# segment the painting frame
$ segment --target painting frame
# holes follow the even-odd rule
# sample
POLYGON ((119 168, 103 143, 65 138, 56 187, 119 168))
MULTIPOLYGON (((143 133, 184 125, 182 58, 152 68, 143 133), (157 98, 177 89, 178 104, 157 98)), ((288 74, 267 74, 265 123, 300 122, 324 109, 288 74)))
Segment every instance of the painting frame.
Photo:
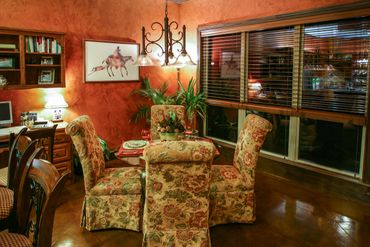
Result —
POLYGON ((140 70, 138 66, 134 65, 139 54, 139 44, 134 42, 118 41, 88 40, 83 40, 83 73, 84 83, 99 83, 122 82, 138 82, 140 79, 140 70))
POLYGON ((240 76, 240 59, 241 57, 240 52, 232 51, 228 50, 225 50, 221 51, 221 64, 220 77, 223 78, 239 78, 240 76))

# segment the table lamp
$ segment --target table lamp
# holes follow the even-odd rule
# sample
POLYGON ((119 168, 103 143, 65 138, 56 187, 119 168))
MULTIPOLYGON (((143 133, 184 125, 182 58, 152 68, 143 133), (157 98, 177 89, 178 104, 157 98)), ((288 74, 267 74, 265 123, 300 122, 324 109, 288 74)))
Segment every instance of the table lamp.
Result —
POLYGON ((61 122, 63 121, 62 116, 63 110, 68 107, 68 105, 64 98, 61 94, 53 94, 47 96, 47 100, 45 106, 46 109, 50 109, 54 110, 53 113, 53 117, 52 121, 55 122, 61 122))

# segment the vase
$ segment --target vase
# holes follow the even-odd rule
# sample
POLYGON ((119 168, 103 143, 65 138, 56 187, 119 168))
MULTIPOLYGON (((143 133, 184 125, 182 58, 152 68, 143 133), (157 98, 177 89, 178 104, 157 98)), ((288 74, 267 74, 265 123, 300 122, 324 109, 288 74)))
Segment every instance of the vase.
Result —
POLYGON ((183 133, 159 133, 160 139, 160 140, 165 141, 174 141, 183 139, 184 135, 183 133))

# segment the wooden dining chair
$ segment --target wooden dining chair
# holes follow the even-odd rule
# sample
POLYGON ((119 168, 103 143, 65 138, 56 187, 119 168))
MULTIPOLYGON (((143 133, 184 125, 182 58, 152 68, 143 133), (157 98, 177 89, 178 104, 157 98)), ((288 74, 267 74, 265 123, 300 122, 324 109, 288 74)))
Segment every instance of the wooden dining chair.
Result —
POLYGON ((208 225, 209 205, 209 187, 210 167, 213 160, 214 152, 214 147, 212 143, 203 141, 170 141, 152 145, 150 145, 144 149, 144 158, 146 162, 146 174, 145 199, 143 219, 143 246, 210 246, 209 229, 208 225))
POLYGON ((15 207, 17 204, 20 182, 21 176, 28 160, 34 150, 36 145, 36 141, 31 142, 30 138, 22 135, 26 130, 26 129, 20 131, 20 133, 16 135, 12 134, 10 138, 11 142, 12 142, 9 154, 8 171, 8 179, 7 187, 0 187, 0 229, 10 228, 8 229, 11 231, 15 228, 15 207))
POLYGON ((57 126, 57 124, 52 125, 54 126, 49 127, 45 127, 28 130, 24 135, 28 136, 32 140, 37 140, 37 144, 36 147, 45 147, 45 153, 41 156, 45 159, 52 163, 53 163, 54 147, 54 143, 55 133, 57 126))
POLYGON ((54 220, 55 210, 58 204, 59 197, 69 174, 60 175, 55 167, 48 161, 40 159, 36 159, 44 152, 43 148, 39 148, 33 152, 29 159, 26 167, 23 171, 20 182, 20 189, 18 197, 18 202, 16 210, 17 220, 17 227, 15 232, 0 232, 0 246, 5 247, 12 247, 16 246, 25 247, 50 247, 52 242, 52 232, 54 220))

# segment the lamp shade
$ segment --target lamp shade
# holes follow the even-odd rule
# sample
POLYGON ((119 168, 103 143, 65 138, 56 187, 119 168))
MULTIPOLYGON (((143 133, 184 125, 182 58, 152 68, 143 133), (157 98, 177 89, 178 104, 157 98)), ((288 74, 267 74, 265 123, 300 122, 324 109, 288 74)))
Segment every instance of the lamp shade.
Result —
POLYGON ((178 68, 185 67, 183 66, 190 65, 196 65, 196 63, 194 63, 188 53, 185 51, 186 52, 182 52, 177 58, 176 61, 172 65, 178 68))
POLYGON ((140 54, 138 58, 137 57, 137 61, 132 65, 141 66, 155 66, 155 64, 152 60, 149 55, 145 54, 140 54))
POLYGON ((68 105, 63 96, 59 94, 52 94, 54 95, 49 95, 47 96, 47 100, 45 106, 45 108, 51 109, 62 108, 67 108, 68 106, 68 105))

